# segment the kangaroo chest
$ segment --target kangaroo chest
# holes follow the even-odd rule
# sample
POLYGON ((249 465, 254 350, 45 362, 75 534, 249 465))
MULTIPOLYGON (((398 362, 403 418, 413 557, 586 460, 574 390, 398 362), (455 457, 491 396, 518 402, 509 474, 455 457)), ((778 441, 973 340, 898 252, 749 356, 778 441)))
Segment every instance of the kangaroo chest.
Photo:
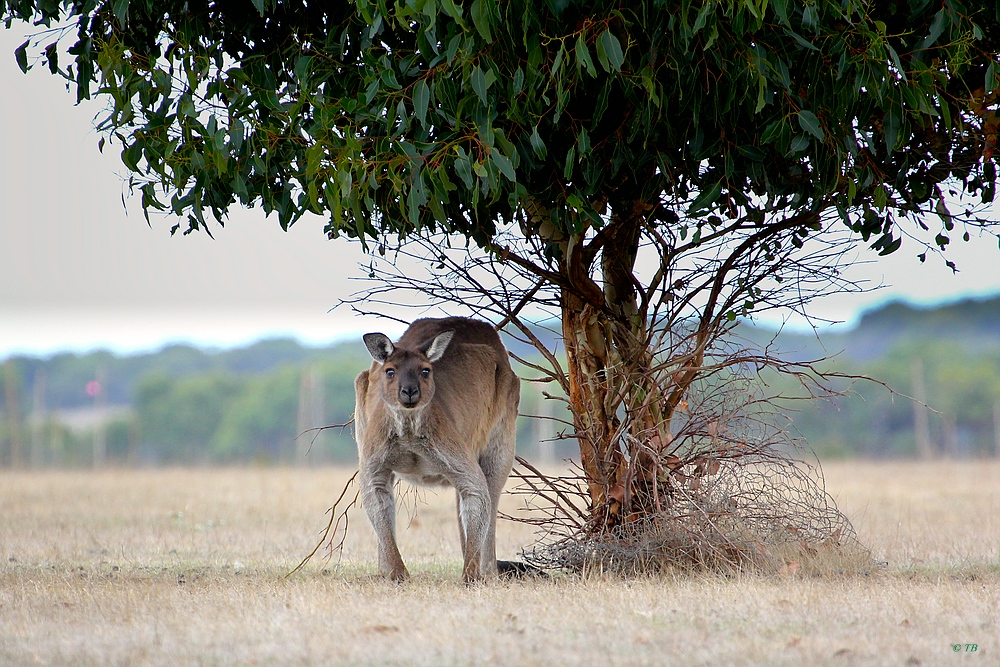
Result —
POLYGON ((424 437, 411 435, 410 437, 397 435, 391 438, 390 451, 387 462, 389 467, 398 475, 412 484, 426 486, 446 486, 450 485, 447 474, 448 467, 429 439, 424 437))

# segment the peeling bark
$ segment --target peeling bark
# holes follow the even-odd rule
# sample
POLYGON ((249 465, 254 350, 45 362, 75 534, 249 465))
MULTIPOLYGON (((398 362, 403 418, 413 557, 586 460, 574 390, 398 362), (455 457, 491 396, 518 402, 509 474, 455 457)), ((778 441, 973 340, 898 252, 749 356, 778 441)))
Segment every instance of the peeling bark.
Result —
POLYGON ((570 239, 561 269, 572 289, 562 291, 562 326, 567 355, 571 403, 583 466, 588 478, 595 527, 618 524, 635 506, 652 506, 648 498, 638 498, 654 488, 660 452, 635 453, 622 448, 619 438, 624 430, 633 442, 662 443, 669 439, 661 434, 670 431, 662 416, 666 413, 662 388, 655 385, 649 373, 652 362, 647 322, 639 301, 639 285, 633 274, 646 206, 640 201, 626 207, 625 215, 615 215, 587 249, 581 247, 578 239, 570 239), (590 278, 599 245, 601 288, 590 278))

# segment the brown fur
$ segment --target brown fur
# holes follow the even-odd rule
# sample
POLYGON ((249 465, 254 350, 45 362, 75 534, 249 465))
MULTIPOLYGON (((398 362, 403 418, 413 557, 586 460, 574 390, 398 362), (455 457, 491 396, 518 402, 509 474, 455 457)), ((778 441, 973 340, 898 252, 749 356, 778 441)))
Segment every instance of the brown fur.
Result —
POLYGON ((417 319, 393 346, 381 333, 364 336, 374 359, 370 369, 359 374, 355 381, 356 399, 355 421, 359 455, 362 502, 378 540, 380 574, 399 582, 409 576, 396 545, 394 487, 397 475, 412 483, 452 485, 456 490, 463 559, 463 580, 470 582, 496 574, 495 535, 498 500, 513 463, 520 384, 497 333, 489 324, 465 318, 417 319))

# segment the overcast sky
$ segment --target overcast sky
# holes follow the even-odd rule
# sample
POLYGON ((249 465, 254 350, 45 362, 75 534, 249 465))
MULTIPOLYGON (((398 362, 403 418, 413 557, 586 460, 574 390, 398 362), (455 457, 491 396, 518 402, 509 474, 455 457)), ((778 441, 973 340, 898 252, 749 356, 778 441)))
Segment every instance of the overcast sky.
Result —
MULTIPOLYGON (((12 52, 24 39, 16 28, 0 31, 0 127, 5 128, 0 157, 0 358, 15 352, 37 353, 105 347, 120 351, 152 349, 172 340, 227 346, 275 335, 291 335, 310 343, 322 343, 378 328, 393 334, 391 325, 359 318, 345 308, 329 313, 330 308, 359 287, 348 280, 363 275, 357 264, 364 259, 358 244, 324 239, 321 219, 302 220, 286 233, 259 211, 233 210, 225 229, 216 228, 214 240, 203 234, 169 236, 172 219, 160 217, 147 227, 136 198, 127 199, 117 148, 109 144, 100 155, 92 120, 99 107, 92 103, 75 107, 62 82, 39 66, 24 76, 17 67, 12 52)), ((989 237, 958 245, 950 255, 962 270, 955 276, 938 261, 921 266, 906 245, 892 257, 852 268, 852 278, 890 286, 873 294, 832 296, 814 303, 812 312, 822 318, 851 322, 865 309, 897 297, 928 304, 964 297, 1000 294, 1000 256, 995 239, 989 237)))

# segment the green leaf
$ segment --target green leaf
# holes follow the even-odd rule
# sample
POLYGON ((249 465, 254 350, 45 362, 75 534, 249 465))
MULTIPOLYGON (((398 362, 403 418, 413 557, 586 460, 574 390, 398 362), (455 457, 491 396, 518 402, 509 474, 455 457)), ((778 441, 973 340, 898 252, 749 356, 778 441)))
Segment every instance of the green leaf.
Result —
POLYGON ((229 130, 231 144, 236 151, 239 151, 243 143, 245 132, 245 124, 238 118, 232 121, 229 130))
POLYGON ((605 30, 600 36, 597 41, 597 52, 599 60, 603 68, 608 72, 614 71, 620 72, 624 60, 624 56, 620 42, 609 30, 605 30))
POLYGON ((937 200, 935 207, 935 211, 943 223, 946 229, 950 232, 954 227, 953 217, 948 209, 943 197, 937 200))
POLYGON ((306 83, 309 74, 309 70, 312 60, 312 56, 304 55, 298 58, 295 63, 295 71, 296 77, 300 83, 306 83))
POLYGON ((29 68, 27 62, 27 56, 26 52, 28 45, 29 47, 30 39, 19 46, 15 51, 15 59, 18 66, 23 73, 27 73, 29 68))
POLYGON ((455 165, 456 171, 468 190, 473 190, 474 184, 470 161, 468 156, 462 147, 460 146, 455 148, 458 155, 455 161, 455 165))
POLYGON ((337 177, 340 187, 340 194, 342 198, 348 198, 351 196, 353 183, 353 173, 348 169, 343 169, 337 172, 337 177))
POLYGON ((461 25, 463 24, 462 20, 462 10, 461 6, 455 4, 453 0, 441 0, 441 4, 446 13, 457 21, 461 25))
POLYGON ((944 9, 940 9, 935 15, 929 28, 929 35, 919 44, 918 49, 926 49, 935 43, 944 31, 944 26, 946 17, 944 9))
MULTIPOLYGON (((189 117, 197 117, 197 112, 190 95, 184 94, 178 100, 178 111, 182 114, 189 117)), ((273 91, 269 91, 273 96, 273 91)))
POLYGON ((591 125, 592 132, 601 121, 607 109, 613 82, 612 78, 606 78, 604 83, 598 96, 596 105, 592 116, 591 125))
POLYGON ((421 124, 426 126, 426 119, 429 103, 430 93, 425 79, 421 79, 415 84, 413 96, 413 101, 414 113, 421 124))
POLYGON ((473 22, 477 30, 486 42, 493 43, 493 37, 491 33, 491 18, 489 10, 486 6, 486 0, 476 0, 472 3, 471 10, 471 14, 473 22))
POLYGON ((952 126, 952 119, 950 106, 942 94, 937 95, 938 106, 940 115, 944 124, 945 129, 950 131, 952 126))
POLYGON ((428 204, 436 220, 443 225, 448 224, 448 218, 444 210, 438 197, 436 196, 430 196, 428 204))
MULTIPOLYGON (((646 90, 650 100, 654 106, 659 107, 661 101, 657 91, 657 87, 653 80, 653 73, 652 68, 647 66, 641 73, 641 79, 643 86, 646 90)), ((603 101, 606 107, 606 97, 603 101)), ((596 122, 593 126, 596 127, 596 122)))
POLYGON ((252 0, 253 5, 257 10, 259 15, 262 16, 264 15, 264 4, 265 0, 252 0))
POLYGON ((514 168, 509 159, 498 150, 493 150, 490 154, 493 161, 502 174, 508 178, 511 182, 516 182, 516 176, 514 168))
POLYGON ((883 236, 871 247, 876 248, 880 248, 878 255, 881 256, 885 256, 893 253, 900 248, 902 241, 902 237, 893 239, 891 233, 883 236))
POLYGON ((765 77, 761 76, 758 79, 758 91, 757 102, 754 111, 755 114, 759 113, 764 107, 766 102, 765 95, 767 87, 767 83, 765 77))
POLYGON ((786 150, 786 155, 793 155, 806 150, 809 146, 809 140, 805 135, 797 134, 792 138, 787 151, 786 150))
MULTIPOLYGON (((275 111, 282 112, 284 110, 277 95, 273 89, 267 89, 262 92, 262 103, 269 108, 275 111)), ((194 109, 193 105, 191 106, 192 112, 190 115, 195 115, 193 112, 194 109)))
POLYGON ((874 189, 874 203, 877 209, 881 211, 885 209, 887 201, 887 194, 885 186, 880 184, 874 189))
POLYGON ((792 0, 772 0, 771 5, 779 21, 790 29, 791 25, 789 19, 789 6, 792 0))
POLYGON ((722 184, 720 180, 701 192, 688 209, 688 214, 693 214, 704 209, 708 208, 720 197, 722 189, 722 184))
POLYGON ((321 161, 325 153, 323 145, 318 143, 315 143, 307 149, 306 154, 307 165, 306 168, 306 174, 307 178, 313 178, 319 169, 321 161))
POLYGON ((585 41, 583 32, 581 31, 577 38, 575 48, 575 52, 578 68, 583 67, 592 77, 596 75, 596 70, 585 41))
POLYGON ((806 110, 801 110, 798 114, 798 121, 800 126, 803 130, 817 138, 818 140, 823 141, 825 137, 824 132, 817 117, 812 111, 806 110))
POLYGON ((487 89, 486 78, 482 69, 478 66, 473 69, 473 70, 470 76, 470 83, 484 105, 488 105, 489 101, 487 95, 487 89))
POLYGON ((997 63, 991 59, 985 77, 985 93, 988 95, 998 88, 998 78, 997 63))
POLYGON ((516 147, 507 139, 503 130, 494 127, 494 137, 496 144, 502 151, 505 155, 510 156, 515 166, 518 164, 518 157, 516 147))
POLYGON ((802 24, 804 27, 811 28, 815 33, 818 27, 819 11, 819 7, 814 3, 809 3, 807 2, 803 8, 802 13, 802 24))
POLYGON ((885 43, 885 47, 900 77, 905 81, 907 80, 906 74, 899 57, 897 53, 893 47, 887 43, 885 43))
POLYGON ((462 34, 460 33, 453 36, 449 41, 446 54, 448 64, 451 65, 457 54, 463 40, 462 34))
POLYGON ((524 80, 524 73, 522 68, 518 67, 514 75, 512 83, 512 95, 516 96, 523 90, 524 80))
POLYGON ((380 79, 389 87, 395 90, 399 90, 403 87, 399 83, 394 71, 391 68, 381 69, 380 75, 380 79))
POLYGON ((798 43, 804 47, 811 50, 818 52, 820 51, 820 49, 797 33, 789 29, 786 29, 786 33, 790 36, 798 43))
POLYGON ((112 10, 120 27, 125 28, 125 24, 128 16, 128 6, 129 0, 113 0, 112 6, 112 10))
POLYGON ((703 48, 705 52, 708 52, 719 37, 719 25, 717 21, 711 24, 708 31, 707 36, 704 40, 703 48))
POLYGON ((888 153, 893 152, 896 146, 898 140, 901 120, 899 114, 894 110, 889 110, 886 114, 883 120, 883 128, 885 133, 888 153))
POLYGON ((560 46, 557 52, 552 65, 551 73, 553 77, 557 76, 562 64, 565 54, 565 48, 564 44, 560 42, 560 46))
MULTIPOLYGON (((702 6, 691 29, 692 35, 698 32, 705 26, 708 16, 714 7, 714 2, 706 1, 702 6)), ((750 6, 752 3, 748 3, 750 6)))
POLYGON ((761 144, 767 144, 776 141, 782 132, 783 127, 787 125, 787 121, 785 119, 781 119, 772 123, 766 127, 761 137, 761 144))
POLYGON ((530 143, 534 152, 539 159, 544 160, 547 154, 547 149, 538 132, 538 127, 534 126, 530 138, 530 143))
POLYGON ((566 180, 571 180, 575 163, 575 156, 576 150, 574 145, 568 151, 565 159, 563 175, 566 180))
POLYGON ((142 145, 140 141, 137 141, 122 151, 121 156, 123 163, 132 171, 138 171, 138 163, 142 156, 142 145))
POLYGON ((407 157, 413 159, 417 158, 418 154, 416 147, 415 148, 411 142, 404 140, 399 141, 395 144, 402 153, 407 157))
POLYGON ((316 213, 321 213, 322 211, 319 199, 319 191, 315 180, 308 182, 307 191, 308 198, 312 210, 316 213))
POLYGON ((763 162, 767 156, 766 152, 755 146, 747 145, 745 146, 738 146, 737 149, 740 154, 756 162, 763 162))

